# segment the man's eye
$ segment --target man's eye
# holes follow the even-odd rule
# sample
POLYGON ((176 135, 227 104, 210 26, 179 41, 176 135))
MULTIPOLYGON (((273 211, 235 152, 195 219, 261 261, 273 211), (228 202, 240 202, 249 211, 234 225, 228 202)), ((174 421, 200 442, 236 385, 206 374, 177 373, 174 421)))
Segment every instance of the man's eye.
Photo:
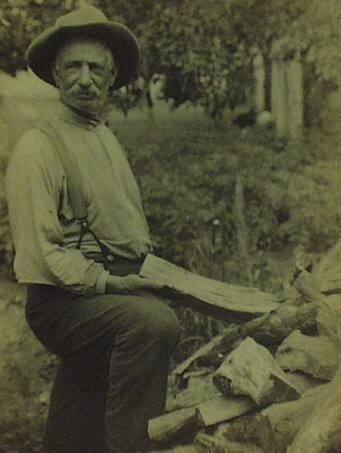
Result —
POLYGON ((105 68, 101 66, 96 64, 92 64, 91 66, 90 64, 90 70, 96 74, 103 74, 105 72, 105 68))
POLYGON ((65 66, 65 70, 70 71, 72 71, 79 70, 80 66, 79 64, 75 63, 70 63, 65 66))

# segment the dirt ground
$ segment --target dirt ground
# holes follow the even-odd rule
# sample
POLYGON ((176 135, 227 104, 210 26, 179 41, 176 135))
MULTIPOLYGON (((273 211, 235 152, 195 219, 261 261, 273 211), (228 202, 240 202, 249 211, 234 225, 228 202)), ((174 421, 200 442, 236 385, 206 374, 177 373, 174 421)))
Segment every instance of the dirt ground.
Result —
POLYGON ((24 312, 25 289, 14 282, 0 279, 0 330, 1 334, 0 351, 0 440, 0 452, 9 453, 32 453, 38 450, 45 415, 47 407, 53 370, 56 362, 55 358, 46 353, 44 349, 33 336, 27 327, 24 312))

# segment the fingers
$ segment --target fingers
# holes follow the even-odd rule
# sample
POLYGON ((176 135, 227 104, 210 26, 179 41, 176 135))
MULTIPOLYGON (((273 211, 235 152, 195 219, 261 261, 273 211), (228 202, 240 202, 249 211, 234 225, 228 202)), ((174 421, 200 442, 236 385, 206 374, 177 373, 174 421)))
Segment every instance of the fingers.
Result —
POLYGON ((133 289, 152 289, 156 290, 161 289, 165 286, 163 284, 155 280, 150 279, 148 278, 144 278, 136 275, 133 275, 125 277, 130 280, 130 284, 129 286, 133 289))
POLYGON ((135 291, 142 290, 159 290, 165 287, 158 281, 147 278, 143 278, 137 275, 132 274, 124 277, 112 276, 109 277, 106 288, 108 293, 131 294, 135 291))

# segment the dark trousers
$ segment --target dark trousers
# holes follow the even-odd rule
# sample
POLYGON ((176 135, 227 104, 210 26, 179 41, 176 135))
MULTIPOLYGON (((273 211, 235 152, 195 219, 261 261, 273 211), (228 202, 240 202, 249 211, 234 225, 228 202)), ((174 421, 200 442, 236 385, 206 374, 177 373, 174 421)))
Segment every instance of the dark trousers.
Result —
POLYGON ((43 443, 43 453, 119 453, 143 451, 147 446, 147 424, 149 419, 161 414, 164 410, 170 357, 179 337, 179 326, 173 311, 159 298, 151 294, 121 295, 106 295, 90 297, 78 296, 54 287, 42 285, 29 285, 26 314, 28 323, 35 334, 45 347, 62 358, 52 390, 48 418, 43 443))

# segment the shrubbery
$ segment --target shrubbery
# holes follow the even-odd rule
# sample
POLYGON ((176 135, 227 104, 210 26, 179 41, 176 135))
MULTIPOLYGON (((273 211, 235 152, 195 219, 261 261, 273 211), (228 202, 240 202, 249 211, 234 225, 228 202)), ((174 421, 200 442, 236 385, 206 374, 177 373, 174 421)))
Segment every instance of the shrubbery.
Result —
MULTIPOLYGON (((210 276, 244 283, 238 268, 238 258, 236 222, 234 210, 236 174, 240 174, 244 185, 244 214, 248 232, 248 244, 250 259, 254 265, 254 282, 269 286, 261 277, 263 269, 259 269, 258 258, 261 254, 263 267, 263 253, 278 252, 301 245, 312 252, 320 252, 332 244, 339 236, 341 221, 340 194, 332 188, 338 181, 333 179, 328 162, 324 161, 323 150, 332 145, 327 141, 316 144, 316 137, 311 135, 301 144, 286 144, 275 140, 271 131, 251 129, 241 138, 240 130, 233 129, 227 130, 200 129, 200 124, 195 132, 179 128, 164 134, 158 141, 135 148, 127 141, 129 156, 142 188, 145 207, 159 253, 166 258, 210 276), (231 271, 231 264, 235 259, 235 264, 231 271)), ((121 130, 121 139, 125 141, 124 134, 121 130)))

